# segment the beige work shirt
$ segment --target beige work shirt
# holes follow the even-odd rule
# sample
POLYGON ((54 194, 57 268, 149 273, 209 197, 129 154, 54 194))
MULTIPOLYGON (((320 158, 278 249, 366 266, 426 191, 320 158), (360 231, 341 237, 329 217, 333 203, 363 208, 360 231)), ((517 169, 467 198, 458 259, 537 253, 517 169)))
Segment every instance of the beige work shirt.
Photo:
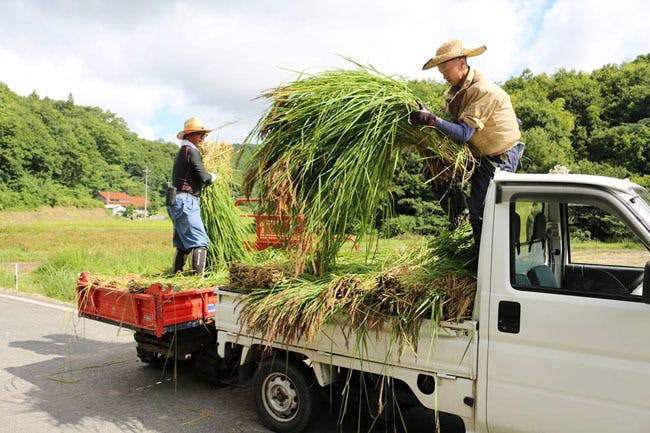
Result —
POLYGON ((482 155, 499 155, 513 147, 521 137, 517 120, 508 94, 500 87, 474 69, 470 69, 467 76, 460 89, 452 87, 445 92, 446 109, 452 115, 455 122, 464 122, 476 130, 468 142, 482 155))

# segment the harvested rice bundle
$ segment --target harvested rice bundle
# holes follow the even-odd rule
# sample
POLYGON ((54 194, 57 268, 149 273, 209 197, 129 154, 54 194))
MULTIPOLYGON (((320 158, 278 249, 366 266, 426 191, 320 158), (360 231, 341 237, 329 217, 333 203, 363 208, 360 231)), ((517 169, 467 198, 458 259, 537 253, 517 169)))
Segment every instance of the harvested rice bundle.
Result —
POLYGON ((223 272, 207 273, 204 277, 193 275, 185 275, 153 274, 146 275, 138 274, 129 274, 122 276, 117 276, 91 275, 89 279, 92 285, 113 288, 117 291, 136 293, 144 292, 146 289, 155 284, 159 284, 163 288, 170 288, 175 291, 182 291, 215 286, 224 286, 227 282, 227 275, 223 272))
POLYGON ((94 274, 90 280, 93 285, 114 288, 116 290, 134 293, 144 292, 154 282, 149 281, 141 275, 132 274, 128 274, 123 276, 114 276, 106 277, 95 275, 94 274))
POLYGON ((343 317, 346 324, 354 320, 366 294, 371 288, 367 286, 371 279, 363 279, 357 275, 345 275, 327 280, 310 281, 302 279, 295 279, 273 288, 256 290, 247 295, 240 316, 240 324, 252 332, 261 334, 267 341, 272 342, 279 338, 287 344, 302 338, 310 342, 326 323, 337 317, 343 317))
POLYGON ((430 128, 416 128, 408 123, 408 113, 417 107, 417 99, 404 84, 371 68, 358 65, 356 70, 335 70, 307 76, 269 91, 261 95, 271 101, 271 106, 248 138, 247 143, 259 138, 261 144, 250 159, 244 175, 244 191, 249 196, 256 190, 261 200, 261 212, 288 215, 291 219, 290 231, 301 235, 302 255, 298 259, 298 274, 310 263, 314 274, 321 276, 334 265, 337 253, 350 233, 373 243, 374 226, 378 214, 389 212, 389 188, 402 151, 409 146, 415 148, 425 157, 436 174, 432 182, 465 181, 472 170, 472 158, 468 149, 449 140, 430 128))
POLYGON ((284 282, 272 288, 255 290, 244 298, 245 302, 240 318, 242 326, 261 335, 271 342, 279 338, 288 344, 302 337, 309 342, 327 322, 335 320, 356 330, 362 335, 367 332, 389 329, 401 352, 408 347, 417 352, 420 328, 424 320, 431 320, 433 332, 442 320, 461 321, 471 315, 476 288, 476 277, 465 268, 471 256, 472 234, 471 228, 467 223, 452 231, 446 231, 425 246, 398 258, 383 270, 375 270, 314 281, 299 279, 284 282))
POLYGON ((415 258, 427 252, 423 250, 408 264, 398 264, 376 275, 374 290, 364 299, 361 320, 356 326, 365 325, 365 331, 389 329, 401 353, 408 347, 417 353, 418 339, 421 325, 425 319, 430 319, 436 326, 442 319, 442 306, 444 302, 444 289, 430 284, 428 273, 419 263, 422 259, 415 258))
POLYGON ((442 315, 446 320, 458 322, 471 316, 475 296, 477 288, 476 279, 469 276, 459 276, 455 273, 450 273, 445 276, 435 280, 431 283, 433 287, 439 287, 444 291, 445 299, 442 308, 442 315))
POLYGON ((279 266, 274 266, 254 265, 239 263, 234 263, 229 265, 229 288, 235 289, 241 291, 249 291, 255 289, 270 289, 285 281, 285 271, 279 266))
POLYGON ((202 159, 207 170, 216 174, 217 178, 215 182, 206 186, 201 198, 201 215, 209 239, 207 263, 208 267, 213 269, 217 266, 244 259, 247 255, 245 244, 245 239, 248 233, 247 223, 242 217, 239 211, 234 205, 234 200, 231 194, 230 183, 232 179, 231 159, 232 155, 232 146, 224 142, 206 142, 203 147, 202 159))
POLYGON ((287 343, 296 342, 300 337, 310 342, 326 323, 336 320, 338 324, 350 326, 362 333, 389 329, 402 352, 408 346, 416 353, 420 326, 426 318, 436 325, 442 320, 464 319, 471 309, 475 287, 472 279, 458 279, 454 273, 429 283, 417 283, 406 275, 414 271, 423 275, 427 272, 422 269, 409 269, 401 266, 381 274, 346 275, 327 281, 296 280, 265 289, 257 289, 246 296, 239 322, 251 332, 260 334, 271 343, 277 339, 287 343), (405 278, 401 280, 399 273, 404 273, 405 278))
POLYGON ((477 259, 474 247, 474 243, 471 225, 465 222, 453 230, 443 229, 438 235, 431 238, 429 242, 428 249, 425 259, 422 263, 428 269, 430 281, 445 276, 451 273, 456 273, 462 276, 467 277, 475 278, 475 271, 471 269, 470 264, 477 259))
MULTIPOLYGON (((326 319, 318 320, 311 315, 309 319, 305 319, 305 311, 318 311, 321 304, 319 297, 325 286, 321 284, 304 281, 293 281, 290 286, 277 286, 273 288, 256 290, 245 297, 246 301, 240 315, 240 323, 253 333, 258 333, 271 343, 280 337, 286 342, 295 341, 302 337, 309 341, 326 319)), ((322 309, 322 315, 327 315, 326 310, 322 309)))

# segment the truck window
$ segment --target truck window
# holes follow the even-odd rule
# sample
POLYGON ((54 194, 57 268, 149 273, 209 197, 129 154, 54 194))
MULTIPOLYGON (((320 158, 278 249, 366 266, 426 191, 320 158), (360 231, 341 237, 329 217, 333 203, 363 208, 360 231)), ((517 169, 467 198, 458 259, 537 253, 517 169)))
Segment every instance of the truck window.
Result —
POLYGON ((511 206, 511 283, 514 288, 580 296, 609 297, 619 299, 640 300, 644 267, 650 258, 650 253, 621 217, 605 203, 595 203, 578 199, 567 202, 547 200, 517 199, 511 206))
POLYGON ((532 286, 528 274, 530 270, 538 266, 547 265, 547 261, 545 255, 545 244, 542 238, 545 229, 544 212, 544 203, 533 201, 517 201, 514 208, 511 211, 511 215, 514 243, 514 266, 513 283, 524 286, 532 286))

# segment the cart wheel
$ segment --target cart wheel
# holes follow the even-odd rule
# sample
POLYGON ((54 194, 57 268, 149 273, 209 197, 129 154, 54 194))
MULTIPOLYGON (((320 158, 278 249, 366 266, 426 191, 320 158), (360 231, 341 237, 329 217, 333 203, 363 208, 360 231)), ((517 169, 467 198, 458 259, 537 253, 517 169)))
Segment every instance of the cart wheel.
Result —
POLYGON ((276 432, 300 432, 308 426, 314 412, 314 407, 318 401, 317 384, 306 368, 301 368, 286 360, 273 359, 263 363, 256 371, 253 378, 253 387, 257 412, 263 424, 276 432))
POLYGON ((150 351, 139 348, 136 348, 137 352, 137 355, 141 362, 145 363, 152 367, 157 368, 162 368, 166 366, 170 362, 170 359, 157 352, 150 351))
POLYGON ((139 357, 140 361, 144 363, 151 364, 155 361, 156 357, 156 353, 146 350, 145 350, 138 347, 136 348, 138 359, 139 357))

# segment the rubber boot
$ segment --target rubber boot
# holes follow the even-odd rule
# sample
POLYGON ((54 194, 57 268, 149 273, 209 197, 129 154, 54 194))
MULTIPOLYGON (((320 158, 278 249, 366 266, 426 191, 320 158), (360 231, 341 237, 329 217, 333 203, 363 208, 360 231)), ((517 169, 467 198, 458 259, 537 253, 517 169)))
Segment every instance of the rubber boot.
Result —
POLYGON ((467 207, 466 197, 461 186, 457 184, 452 184, 447 191, 448 199, 448 212, 450 224, 450 229, 454 230, 461 225, 464 219, 464 212, 467 207))
POLYGON ((207 252, 207 248, 202 247, 192 249, 192 268, 195 273, 202 276, 204 272, 206 262, 207 252))
POLYGON ((182 272, 184 266, 187 258, 191 250, 177 249, 174 256, 172 272, 174 275, 178 272, 182 272))

